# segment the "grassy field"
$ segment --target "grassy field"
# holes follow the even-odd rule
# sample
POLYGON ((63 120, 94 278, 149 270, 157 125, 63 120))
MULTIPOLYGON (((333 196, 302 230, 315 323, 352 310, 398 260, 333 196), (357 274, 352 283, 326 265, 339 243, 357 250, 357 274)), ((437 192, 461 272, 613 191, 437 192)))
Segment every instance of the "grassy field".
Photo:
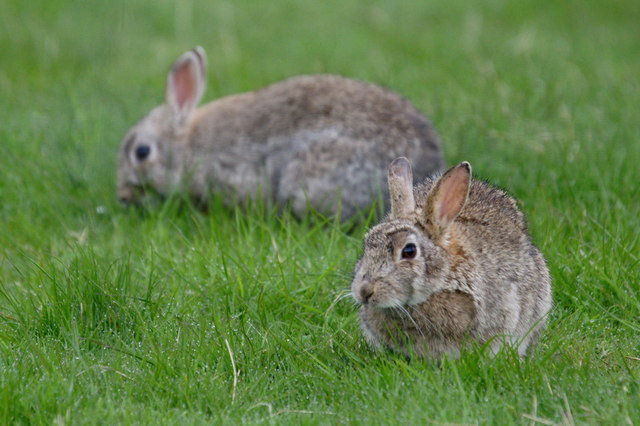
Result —
POLYGON ((0 0, 0 423, 304 423, 640 423, 640 1, 499 1, 357 1, 159 1, 0 0), (198 43, 209 53, 207 100, 264 85, 295 74, 325 72, 350 76, 384 85, 409 98, 431 118, 442 139, 448 164, 469 159, 476 173, 513 192, 527 214, 534 239, 548 259, 553 278, 555 304, 536 358, 521 360, 508 350, 493 358, 479 351, 438 365, 371 351, 358 328, 355 304, 348 295, 352 268, 359 254, 366 222, 351 229, 317 218, 297 220, 254 205, 246 211, 223 208, 219 199, 208 216, 177 201, 146 211, 126 210, 115 199, 115 156, 125 130, 162 99, 167 68, 178 55, 198 43))

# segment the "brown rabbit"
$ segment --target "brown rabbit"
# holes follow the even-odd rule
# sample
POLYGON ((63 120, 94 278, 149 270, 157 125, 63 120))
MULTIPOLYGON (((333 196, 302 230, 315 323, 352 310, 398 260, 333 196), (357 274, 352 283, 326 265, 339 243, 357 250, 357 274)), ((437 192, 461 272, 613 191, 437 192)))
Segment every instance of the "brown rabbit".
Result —
POLYGON ((535 343, 546 322, 546 316, 552 304, 550 277, 544 257, 531 241, 523 213, 518 210, 515 200, 502 191, 483 182, 471 179, 471 166, 466 161, 450 169, 436 179, 429 178, 414 188, 410 162, 405 158, 398 158, 389 165, 388 178, 391 202, 391 213, 365 235, 363 257, 356 263, 352 291, 353 297, 361 306, 359 313, 364 334, 376 347, 385 346, 409 356, 437 358, 444 354, 458 358, 462 348, 473 342, 484 344, 488 342, 494 353, 506 342, 516 345, 520 355, 524 356, 535 343))
POLYGON ((379 192, 386 193, 386 177, 380 173, 393 158, 403 154, 420 166, 416 174, 425 176, 442 169, 444 163, 439 141, 428 120, 406 100, 383 88, 355 80, 329 75, 315 75, 294 77, 253 92, 229 96, 196 108, 205 90, 205 53, 199 46, 179 57, 168 74, 165 103, 155 108, 129 131, 122 142, 118 163, 118 197, 126 203, 138 201, 144 190, 151 189, 162 195, 185 189, 195 200, 205 202, 209 193, 221 193, 229 204, 263 195, 265 201, 274 201, 279 205, 290 203, 294 215, 303 215, 309 205, 327 215, 336 214, 340 205, 343 219, 371 205, 379 192))

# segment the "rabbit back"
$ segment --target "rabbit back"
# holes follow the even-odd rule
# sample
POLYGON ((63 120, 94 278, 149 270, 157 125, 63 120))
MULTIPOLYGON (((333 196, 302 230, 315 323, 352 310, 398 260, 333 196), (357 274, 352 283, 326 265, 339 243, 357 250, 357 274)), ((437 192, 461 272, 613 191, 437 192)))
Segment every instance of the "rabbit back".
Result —
POLYGON ((378 193, 387 194, 386 175, 380 172, 393 158, 404 154, 417 164, 416 174, 426 176, 441 169, 444 164, 440 143, 429 121, 407 101, 394 93, 375 85, 333 75, 296 76, 254 92, 223 98, 204 106, 192 130, 190 149, 193 164, 197 164, 194 191, 204 193, 212 187, 234 194, 238 200, 254 194, 258 185, 262 183, 262 190, 279 204, 290 203, 295 214, 302 215, 309 204, 324 213, 335 214, 340 203, 344 218, 371 205, 378 193))
MULTIPOLYGON (((546 324, 546 315, 551 305, 550 277, 544 256, 532 242, 525 215, 518 208, 516 200, 504 191, 481 180, 471 179, 468 199, 450 229, 449 250, 456 251, 456 258, 468 258, 453 270, 450 279, 469 284, 470 290, 482 309, 477 309, 476 335, 483 344, 490 336, 502 335, 512 336, 512 343, 516 343, 522 356, 538 336, 546 324)), ((423 207, 430 189, 434 183, 434 179, 427 179, 423 184, 416 187, 416 203, 423 207)), ((497 339, 492 345, 497 349, 502 343, 497 339)))

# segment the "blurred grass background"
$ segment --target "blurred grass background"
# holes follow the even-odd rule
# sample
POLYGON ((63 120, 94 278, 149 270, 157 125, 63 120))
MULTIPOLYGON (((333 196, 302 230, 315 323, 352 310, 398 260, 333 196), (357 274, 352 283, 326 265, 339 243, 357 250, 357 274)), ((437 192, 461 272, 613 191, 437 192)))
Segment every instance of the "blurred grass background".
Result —
POLYGON ((636 1, 489 1, 478 4, 462 1, 194 1, 0 1, 0 423, 206 423, 210 422, 409 423, 637 423, 640 419, 640 274, 639 270, 640 158, 640 4, 636 1), (209 56, 207 100, 258 88, 294 74, 335 73, 381 84, 407 97, 429 116, 441 136, 448 164, 469 159, 475 173, 513 192, 527 214, 534 239, 547 256, 554 280, 555 306, 537 358, 520 361, 508 351, 492 359, 480 352, 440 365, 371 352, 359 332, 353 302, 346 296, 367 223, 348 230, 331 221, 317 227, 318 218, 299 221, 253 205, 248 211, 225 209, 218 202, 209 216, 176 202, 145 212, 126 210, 115 199, 115 160, 121 137, 135 121, 162 100, 167 69, 177 55, 200 44, 209 56))

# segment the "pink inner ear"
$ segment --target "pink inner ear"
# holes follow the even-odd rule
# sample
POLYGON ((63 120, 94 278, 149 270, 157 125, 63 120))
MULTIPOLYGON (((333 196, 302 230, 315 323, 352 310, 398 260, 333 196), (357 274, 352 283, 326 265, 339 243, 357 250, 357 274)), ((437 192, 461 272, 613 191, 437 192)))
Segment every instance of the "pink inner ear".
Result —
POLYGON ((186 62, 173 72, 172 80, 176 102, 179 108, 183 108, 186 103, 195 97, 196 87, 196 82, 190 68, 190 62, 186 62))
POLYGON ((466 201, 469 183, 469 176, 467 172, 464 168, 461 168, 453 171, 442 184, 440 191, 440 199, 439 218, 448 222, 455 218, 459 213, 466 201))

